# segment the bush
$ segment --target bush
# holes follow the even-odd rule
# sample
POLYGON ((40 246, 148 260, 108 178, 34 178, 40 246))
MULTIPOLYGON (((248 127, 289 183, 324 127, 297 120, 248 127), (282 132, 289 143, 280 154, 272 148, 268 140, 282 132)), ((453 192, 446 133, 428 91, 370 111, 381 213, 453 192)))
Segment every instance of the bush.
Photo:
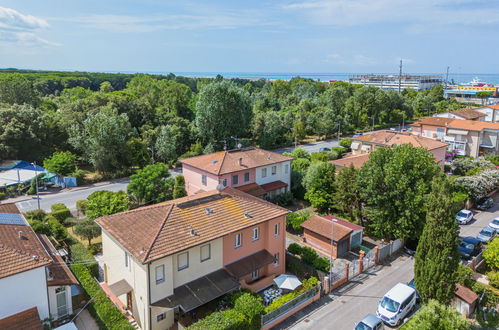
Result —
POLYGON ((76 207, 78 211, 79 212, 84 215, 85 215, 87 203, 87 200, 77 200, 76 203, 76 207))
POLYGON ((70 211, 64 204, 60 203, 56 204, 51 205, 51 211, 50 215, 58 220, 60 223, 64 223, 64 222, 67 218, 72 217, 72 215, 70 211))
POLYGON ((499 155, 488 155, 490 156, 486 156, 485 159, 490 162, 494 164, 495 166, 499 166, 499 155))
POLYGON ((350 149, 350 147, 352 143, 352 139, 350 138, 345 138, 341 139, 339 143, 341 147, 348 149, 350 149))
POLYGON ((441 304, 435 300, 430 300, 429 303, 416 313, 401 329, 405 330, 434 329, 468 330, 471 326, 470 322, 460 314, 454 307, 441 304))
POLYGON ((283 207, 290 205, 293 203, 293 194, 290 192, 286 192, 277 196, 273 199, 273 203, 283 207))
POLYGON ((307 210, 301 210, 296 212, 290 213, 286 216, 286 225, 288 229, 292 229, 297 232, 301 232, 304 230, 301 226, 301 224, 307 220, 310 216, 311 215, 311 211, 307 210))
POLYGON ((333 146, 332 151, 336 152, 339 155, 340 159, 343 155, 344 154, 348 151, 348 148, 340 147, 334 147, 333 146))
POLYGON ((73 263, 79 263, 84 264, 86 268, 90 271, 90 274, 94 277, 98 278, 99 274, 98 265, 93 256, 81 243, 77 242, 77 243, 70 245, 70 252, 71 258, 73 263))
POLYGON ((288 252, 295 255, 301 255, 302 247, 302 246, 296 243, 291 243, 288 247, 288 252))
POLYGON ((495 271, 494 271, 487 273, 487 277, 489 281, 489 284, 493 287, 497 289, 499 289, 499 272, 495 271))
POLYGON ((91 244, 88 248, 88 251, 93 255, 98 254, 96 253, 102 252, 102 243, 93 243, 95 244, 91 244))
POLYGON ((456 277, 457 283, 458 283, 469 288, 471 288, 474 282, 473 277, 474 272, 468 267, 464 265, 460 264, 459 265, 456 273, 456 277))
POLYGON ((341 157, 341 154, 334 150, 330 150, 332 151, 327 151, 326 153, 328 160, 335 160, 341 157))
POLYGON ((43 234, 49 236, 52 234, 51 228, 49 224, 39 220, 28 220, 29 223, 36 234, 43 234))
POLYGON ((33 220, 44 221, 47 215, 44 210, 33 210, 25 213, 24 214, 27 220, 33 220))
POLYGON ((444 164, 444 173, 451 173, 452 168, 451 165, 447 164, 444 164))
POLYGON ((78 186, 81 186, 85 184, 86 183, 86 179, 85 178, 88 171, 83 171, 85 170, 78 169, 71 174, 71 176, 76 178, 76 182, 78 186))
POLYGON ((321 152, 315 152, 311 153, 310 158, 311 161, 314 162, 326 162, 329 160, 328 155, 328 151, 325 151, 321 152))
POLYGON ((319 283, 318 279, 314 277, 309 277, 311 278, 303 280, 301 288, 289 293, 282 296, 272 301, 270 305, 265 308, 265 313, 267 314, 277 309, 286 303, 292 300, 301 294, 309 290, 315 286, 319 283))
POLYGON ((315 250, 310 247, 306 246, 304 246, 303 248, 302 246, 301 254, 300 254, 302 261, 308 264, 313 266, 315 261, 319 256, 315 250))
POLYGON ((496 237, 488 244, 483 253, 483 256, 488 266, 492 268, 494 270, 499 270, 499 237, 496 237))
POLYGON ((246 318, 250 329, 259 329, 261 324, 261 316, 264 312, 265 308, 261 301, 262 300, 259 296, 258 298, 251 294, 247 293, 243 293, 240 297, 237 298, 235 302, 234 309, 238 312, 243 314, 246 318))
POLYGON ((307 246, 301 246, 296 243, 291 243, 288 247, 288 252, 299 256, 303 262, 315 268, 324 272, 329 272, 330 264, 329 259, 325 257, 321 257, 315 250, 307 246))
POLYGON ((2 200, 6 198, 6 193, 0 192, 0 200, 2 200))
POLYGON ((215 312, 202 319, 188 327, 187 329, 192 330, 237 330, 246 329, 247 322, 244 315, 236 310, 232 309, 220 312, 215 312))
POLYGON ((329 272, 330 266, 330 262, 328 258, 318 256, 313 262, 313 266, 317 269, 321 270, 325 272, 329 272))
POLYGON ((68 237, 68 233, 65 227, 60 223, 58 219, 49 217, 47 217, 47 223, 50 227, 52 236, 54 236, 57 240, 61 241, 66 239, 68 237))
POLYGON ((134 330, 133 326, 128 321, 116 306, 108 298, 94 279, 90 271, 82 264, 72 264, 71 268, 83 288, 92 300, 91 308, 89 310, 99 324, 99 328, 104 329, 127 329, 134 330))
POLYGON ((62 176, 66 176, 75 171, 76 167, 76 156, 70 152, 54 152, 51 157, 45 159, 43 163, 44 166, 47 171, 55 173, 62 176))

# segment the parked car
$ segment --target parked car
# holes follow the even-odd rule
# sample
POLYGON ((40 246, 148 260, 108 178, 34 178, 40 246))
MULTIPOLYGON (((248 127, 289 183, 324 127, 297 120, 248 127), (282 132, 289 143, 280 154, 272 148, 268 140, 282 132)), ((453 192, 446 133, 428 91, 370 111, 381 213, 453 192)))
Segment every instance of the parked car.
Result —
POLYGON ((493 200, 491 197, 486 197, 479 199, 476 203, 476 208, 480 210, 486 210, 490 208, 494 205, 494 201, 493 200))
POLYGON ((493 229, 497 232, 499 231, 499 218, 496 218, 494 219, 490 222, 488 226, 493 229))
POLYGON ((392 326, 396 326, 401 323, 414 307, 416 304, 416 290, 406 284, 398 283, 387 293, 383 297, 380 301, 378 307, 376 314, 384 322, 392 326))
POLYGON ((381 319, 376 316, 372 314, 369 314, 363 318, 360 322, 356 324, 354 330, 375 330, 384 329, 384 325, 381 319))
POLYGON ((331 149, 326 147, 321 147, 319 150, 319 152, 327 151, 331 151, 331 149))
POLYGON ((419 242, 419 240, 413 239, 407 239, 404 246, 404 250, 408 255, 413 256, 416 254, 416 250, 419 242))
POLYGON ((482 242, 479 240, 475 238, 471 237, 466 237, 461 239, 460 243, 458 245, 458 251, 461 256, 465 259, 468 260, 476 256, 480 253, 482 246, 482 242))
POLYGON ((358 137, 363 135, 363 133, 356 133, 352 136, 354 137, 358 137))
POLYGON ((472 211, 464 209, 460 211, 459 211, 457 215, 456 216, 456 220, 457 220, 459 224, 466 224, 470 222, 473 218, 473 214, 472 211))
POLYGON ((487 243, 492 240, 495 236, 496 235, 496 231, 493 228, 489 227, 485 227, 477 234, 476 238, 482 242, 483 243, 487 243))

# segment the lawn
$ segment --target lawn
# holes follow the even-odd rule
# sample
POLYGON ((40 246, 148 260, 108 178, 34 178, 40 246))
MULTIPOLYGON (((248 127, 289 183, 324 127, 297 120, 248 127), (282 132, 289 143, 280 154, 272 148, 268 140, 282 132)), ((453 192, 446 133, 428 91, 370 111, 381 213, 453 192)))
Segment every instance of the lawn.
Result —
MULTIPOLYGON (((72 237, 76 239, 81 243, 87 248, 88 248, 88 241, 87 239, 83 239, 74 233, 74 226, 72 226, 66 228, 68 232, 72 237)), ((102 243, 102 238, 103 237, 99 236, 91 240, 92 245, 93 244, 102 243)))

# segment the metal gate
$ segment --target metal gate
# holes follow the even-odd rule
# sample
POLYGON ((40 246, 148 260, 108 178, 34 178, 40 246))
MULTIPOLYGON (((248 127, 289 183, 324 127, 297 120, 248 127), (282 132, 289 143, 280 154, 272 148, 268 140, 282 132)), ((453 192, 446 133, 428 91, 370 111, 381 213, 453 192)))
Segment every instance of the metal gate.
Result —
POLYGON ((351 237, 351 248, 357 247, 360 246, 362 241, 361 238, 362 233, 360 232, 359 232, 355 234, 351 237))
POLYGON ((366 253, 363 259, 363 269, 364 271, 371 267, 375 264, 375 255, 374 250, 370 250, 370 251, 366 253))
POLYGON ((383 261, 388 258, 390 254, 391 246, 392 245, 388 244, 380 248, 378 253, 379 261, 383 261))

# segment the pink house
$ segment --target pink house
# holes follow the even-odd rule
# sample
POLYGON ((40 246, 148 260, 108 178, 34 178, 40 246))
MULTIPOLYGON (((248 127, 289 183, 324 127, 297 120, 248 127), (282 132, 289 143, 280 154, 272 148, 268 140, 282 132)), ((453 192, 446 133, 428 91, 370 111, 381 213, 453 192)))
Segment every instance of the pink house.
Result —
POLYGON ((218 185, 234 187, 258 197, 271 198, 288 191, 291 181, 291 162, 292 158, 276 153, 253 147, 218 152, 210 154, 193 157, 181 160, 186 189, 188 195, 192 195, 202 191, 207 191, 216 189, 218 185))

